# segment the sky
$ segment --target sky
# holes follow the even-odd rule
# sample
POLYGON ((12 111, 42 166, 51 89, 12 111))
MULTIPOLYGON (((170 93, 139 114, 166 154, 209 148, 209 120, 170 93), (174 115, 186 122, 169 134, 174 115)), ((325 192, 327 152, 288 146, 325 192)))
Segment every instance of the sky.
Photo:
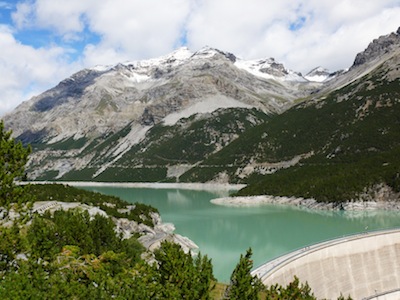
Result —
POLYGON ((288 68, 305 74, 318 65, 334 71, 350 67, 357 53, 363 51, 373 39, 396 31, 400 24, 400 0, 169 0, 0 0, 0 116, 10 111, 23 101, 40 94, 81 69, 98 65, 111 65, 120 62, 152 58, 167 54, 180 47, 186 46, 193 52, 207 46, 230 52, 243 59, 274 58, 288 68))

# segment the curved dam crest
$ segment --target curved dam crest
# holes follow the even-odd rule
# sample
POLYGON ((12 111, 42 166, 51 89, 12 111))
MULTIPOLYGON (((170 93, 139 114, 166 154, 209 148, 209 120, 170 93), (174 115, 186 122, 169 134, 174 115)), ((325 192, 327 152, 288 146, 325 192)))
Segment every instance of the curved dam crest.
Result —
POLYGON ((400 288, 400 229, 370 232, 340 238, 306 247, 277 258, 255 269, 252 273, 257 276, 268 286, 276 284, 287 285, 296 275, 302 283, 307 281, 317 299, 337 299, 341 294, 346 297, 350 295, 353 299, 375 299, 375 295, 386 293, 386 299, 399 299, 397 298, 390 298, 390 294, 397 295, 400 288))

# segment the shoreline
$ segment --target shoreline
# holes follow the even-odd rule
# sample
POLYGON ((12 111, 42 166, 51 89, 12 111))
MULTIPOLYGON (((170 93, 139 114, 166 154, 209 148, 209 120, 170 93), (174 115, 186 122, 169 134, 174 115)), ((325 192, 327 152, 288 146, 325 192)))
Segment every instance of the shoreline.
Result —
POLYGON ((62 184, 77 187, 112 187, 135 188, 141 188, 164 189, 181 189, 192 190, 225 191, 236 191, 241 189, 247 185, 240 184, 231 184, 209 183, 165 183, 143 182, 103 182, 81 181, 29 181, 25 182, 19 182, 19 184, 62 184))
MULTIPOLYGON (((400 211, 400 201, 345 201, 340 203, 332 202, 318 202, 314 199, 310 199, 293 197, 262 195, 256 195, 254 196, 248 196, 213 198, 210 202, 215 205, 235 207, 251 207, 265 205, 286 205, 303 209, 309 209, 319 211, 372 211, 385 210, 400 211)), ((110 187, 133 188, 171 189, 193 190, 206 191, 237 191, 247 186, 243 184, 207 183, 167 183, 145 182, 105 182, 83 181, 28 181, 26 182, 18 182, 18 184, 62 184, 77 187, 110 187)))
POLYGON ((308 199, 292 197, 286 197, 263 195, 253 196, 230 197, 216 198, 209 201, 213 204, 217 205, 235 207, 252 207, 271 204, 276 205, 286 205, 300 208, 324 211, 370 211, 385 210, 400 211, 400 202, 394 201, 347 201, 339 203, 331 202, 318 202, 314 199, 308 199))

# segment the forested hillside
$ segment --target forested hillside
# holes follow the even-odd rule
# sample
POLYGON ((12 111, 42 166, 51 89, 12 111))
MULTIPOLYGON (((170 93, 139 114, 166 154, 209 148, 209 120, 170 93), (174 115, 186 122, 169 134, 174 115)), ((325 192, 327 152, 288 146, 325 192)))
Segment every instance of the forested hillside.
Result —
POLYGON ((350 84, 323 97, 309 100, 249 131, 250 133, 236 141, 247 148, 238 146, 225 149, 217 156, 210 158, 214 160, 223 159, 225 163, 236 162, 239 155, 235 149, 257 154, 257 161, 281 161, 297 155, 308 155, 299 164, 271 175, 254 175, 248 179, 249 186, 240 192, 240 194, 258 194, 291 195, 314 198, 320 201, 341 201, 353 199, 370 200, 379 189, 389 187, 393 198, 398 198, 395 194, 400 192, 400 162, 399 158, 400 148, 400 80, 399 75, 400 61, 399 56, 395 56, 369 74, 350 84))

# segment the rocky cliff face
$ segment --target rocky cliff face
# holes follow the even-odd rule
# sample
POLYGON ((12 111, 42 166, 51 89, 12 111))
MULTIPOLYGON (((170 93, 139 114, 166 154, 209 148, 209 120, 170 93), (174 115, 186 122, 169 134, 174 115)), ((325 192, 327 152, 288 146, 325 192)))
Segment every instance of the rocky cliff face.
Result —
POLYGON ((379 38, 372 41, 366 49, 366 50, 358 54, 355 59, 352 67, 356 67, 366 63, 374 60, 390 52, 394 49, 399 47, 400 43, 400 26, 397 31, 388 35, 379 37, 379 38))
MULTIPOLYGON (((400 51, 400 27, 397 32, 382 36, 372 41, 364 51, 357 54, 353 64, 347 71, 340 71, 332 74, 332 78, 328 81, 324 82, 324 84, 321 88, 320 93, 328 93, 342 88, 363 77, 372 72, 383 64, 399 55, 400 51)), ((382 80, 386 80, 384 77, 382 80)))

